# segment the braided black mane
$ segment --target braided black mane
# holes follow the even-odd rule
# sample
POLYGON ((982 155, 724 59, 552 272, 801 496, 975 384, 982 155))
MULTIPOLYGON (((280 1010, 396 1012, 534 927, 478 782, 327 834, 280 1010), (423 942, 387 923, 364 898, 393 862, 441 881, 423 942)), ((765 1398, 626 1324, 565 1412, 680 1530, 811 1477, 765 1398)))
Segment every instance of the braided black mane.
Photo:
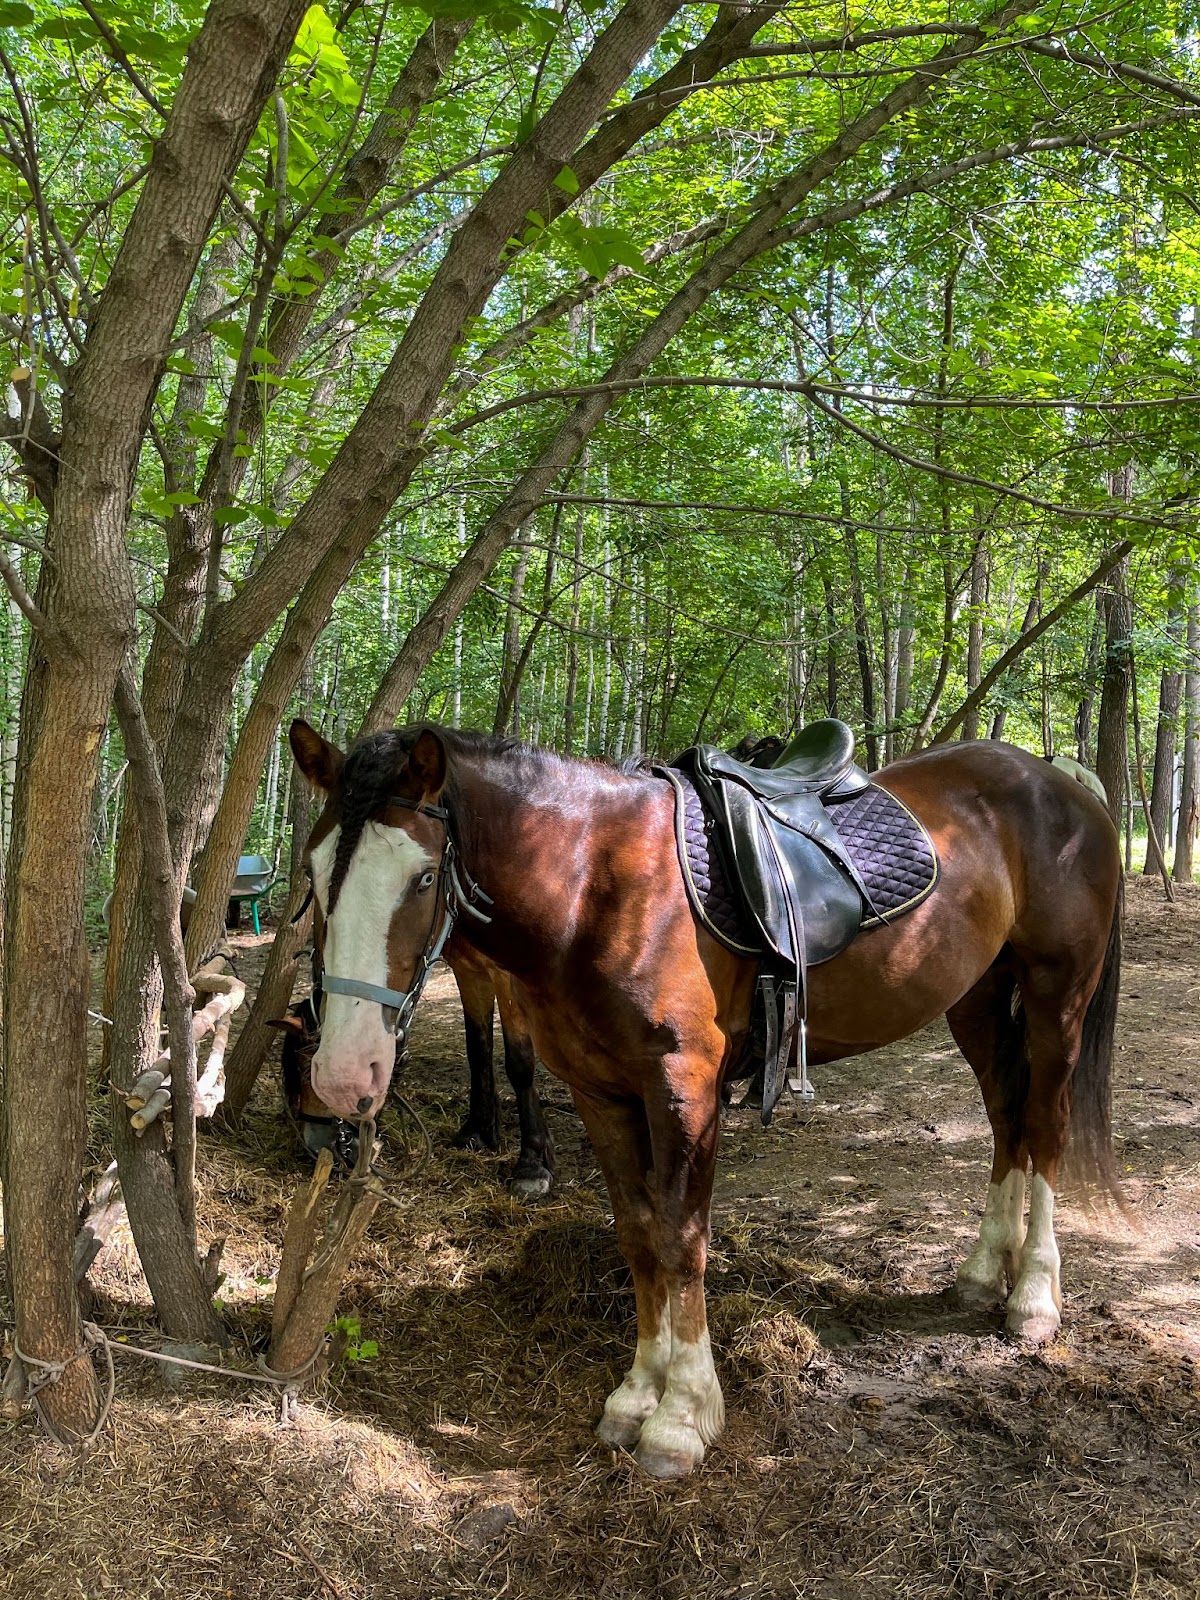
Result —
MULTIPOLYGON (((435 733, 450 753, 474 753, 517 760, 517 766, 524 770, 526 758, 543 772, 548 764, 567 767, 555 757, 511 737, 464 731, 424 723, 366 735, 353 745, 346 757, 340 778, 340 828, 331 877, 327 915, 331 915, 367 820, 383 809, 395 790, 405 758, 423 730, 435 733)), ((453 816, 456 791, 452 759, 444 799, 453 816)))
POLYGON ((393 791, 395 781, 406 747, 400 749, 396 732, 383 732, 365 736, 356 743, 347 755, 341 774, 341 811, 340 828, 331 877, 327 915, 331 915, 366 823, 372 815, 381 810, 393 791))

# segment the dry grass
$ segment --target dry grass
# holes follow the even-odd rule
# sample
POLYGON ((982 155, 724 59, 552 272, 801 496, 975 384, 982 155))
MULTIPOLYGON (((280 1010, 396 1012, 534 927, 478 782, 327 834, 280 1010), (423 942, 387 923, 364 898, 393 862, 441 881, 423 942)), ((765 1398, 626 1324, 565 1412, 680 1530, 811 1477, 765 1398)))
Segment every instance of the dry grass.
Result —
MULTIPOLYGON (((469 1596, 691 1600, 800 1596, 819 1600, 1195 1598, 1200 1592, 1200 1512, 1193 1477, 1200 1450, 1196 1344, 1172 1322, 1133 1308, 1133 1288, 1152 1274, 1143 1255, 1093 1233, 1072 1235, 1066 1283, 1073 1311, 1063 1340, 1039 1357, 999 1339, 995 1320, 958 1312, 945 1292, 951 1259, 972 1219, 945 1205, 953 1183, 982 1187, 969 1078, 949 1091, 944 1047, 936 1040, 919 1057, 924 1094, 903 1083, 883 1142, 874 1102, 855 1109, 850 1078, 825 1077, 819 1111, 763 1133, 735 1126, 710 1269, 710 1316, 731 1422, 700 1474, 679 1485, 657 1485, 595 1444, 590 1428, 632 1350, 632 1298, 589 1152, 565 1113, 554 1110, 564 1180, 558 1199, 534 1211, 513 1204, 497 1181, 502 1162, 447 1151, 459 1081, 457 1018, 436 995, 421 1081, 406 1086, 430 1124, 439 1154, 419 1175, 398 1143, 388 1149, 399 1206, 381 1208, 343 1298, 380 1355, 342 1367, 281 1431, 268 1392, 200 1378, 169 1394, 154 1369, 124 1362, 111 1437, 82 1465, 64 1459, 24 1422, 0 1432, 0 1594, 22 1600, 171 1596, 171 1600, 380 1600, 469 1596), (926 1164, 919 1184, 897 1175, 916 1159, 926 1164)), ((222 1293, 241 1356, 265 1339, 276 1254, 297 1173, 265 1103, 237 1143, 201 1142, 205 1225, 228 1236, 222 1293)), ((97 1272, 97 1320, 153 1344, 151 1317, 128 1239, 120 1238, 97 1272)), ((1177 1170, 1200 1169, 1200 1133, 1175 1101, 1162 1101, 1177 1170)), ((1188 1282, 1180 1253, 1163 1251, 1157 1282, 1188 1282)))

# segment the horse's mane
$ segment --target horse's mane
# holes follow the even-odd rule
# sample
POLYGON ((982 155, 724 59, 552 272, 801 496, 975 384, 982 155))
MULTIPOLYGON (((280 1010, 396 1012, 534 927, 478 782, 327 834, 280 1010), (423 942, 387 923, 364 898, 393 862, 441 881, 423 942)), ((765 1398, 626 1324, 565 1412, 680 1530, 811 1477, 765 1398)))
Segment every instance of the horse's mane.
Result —
POLYGON ((362 736, 348 751, 342 771, 340 830, 330 883, 329 915, 333 908, 368 819, 382 808, 394 791, 399 768, 422 732, 433 732, 444 744, 450 759, 444 799, 458 833, 465 827, 486 827, 486 819, 468 817, 458 802, 461 791, 455 770, 455 755, 469 756, 489 767, 489 776, 511 791, 522 793, 560 789, 564 796, 577 797, 582 783, 649 776, 649 761, 632 757, 618 769, 600 761, 563 757, 510 736, 454 729, 428 722, 362 736))

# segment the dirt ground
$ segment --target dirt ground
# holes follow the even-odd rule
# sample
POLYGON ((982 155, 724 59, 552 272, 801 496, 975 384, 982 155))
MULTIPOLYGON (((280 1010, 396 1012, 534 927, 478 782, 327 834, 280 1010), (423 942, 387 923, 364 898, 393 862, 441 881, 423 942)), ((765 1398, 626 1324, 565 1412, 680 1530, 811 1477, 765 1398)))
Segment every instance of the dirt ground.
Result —
MULTIPOLYGON (((1033 1354, 1005 1341, 999 1318, 960 1311, 950 1285, 976 1231, 991 1150, 976 1086, 941 1025, 889 1051, 816 1071, 817 1101, 783 1106, 766 1132, 752 1111, 733 1112, 724 1131, 709 1279, 710 1315, 730 1426, 702 1469, 683 1484, 657 1485, 597 1444, 591 1427, 632 1351, 632 1299, 596 1166, 561 1084, 543 1081, 559 1151, 560 1187, 544 1206, 524 1209, 501 1186, 506 1161, 448 1149, 465 1101, 460 1015, 448 975, 438 975, 424 1004, 403 1089, 432 1135, 436 1153, 419 1171, 415 1131, 390 1120, 386 1156, 398 1205, 380 1210, 343 1302, 379 1353, 344 1365, 281 1431, 268 1390, 203 1377, 174 1392, 144 1363, 120 1362, 112 1433, 82 1466, 68 1462, 24 1421, 0 1431, 0 1594, 26 1600, 171 1596, 175 1600, 378 1600, 441 1596, 874 1600, 886 1597, 1191 1597, 1200 1596, 1200 889, 1167 906, 1157 886, 1131 879, 1115 1100, 1118 1149, 1137 1225, 1060 1208, 1066 1322, 1055 1345, 1033 1354)), ((239 1139, 202 1142, 205 1223, 228 1236, 222 1296, 242 1362, 265 1332, 284 1214, 298 1178, 269 1081, 239 1139)), ((130 1240, 120 1236, 95 1270, 97 1321, 138 1343, 157 1343, 130 1240)), ((244 940, 250 973, 262 952, 244 940)))

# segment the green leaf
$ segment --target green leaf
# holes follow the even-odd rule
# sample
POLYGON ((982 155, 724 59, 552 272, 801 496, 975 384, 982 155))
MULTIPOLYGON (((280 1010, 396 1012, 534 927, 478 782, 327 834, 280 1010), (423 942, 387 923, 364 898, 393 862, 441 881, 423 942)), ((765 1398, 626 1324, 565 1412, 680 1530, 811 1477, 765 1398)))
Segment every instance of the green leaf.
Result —
POLYGON ((34 11, 29 5, 12 0, 12 3, 0 3, 0 28, 15 28, 27 26, 34 21, 34 11))
POLYGON ((577 177, 569 166, 564 166, 560 172, 553 180, 553 184, 569 195, 577 195, 580 191, 580 183, 577 177))
POLYGON ((636 271, 644 268, 645 264, 642 252, 633 240, 627 237, 617 237, 607 243, 607 252, 612 261, 636 271))

